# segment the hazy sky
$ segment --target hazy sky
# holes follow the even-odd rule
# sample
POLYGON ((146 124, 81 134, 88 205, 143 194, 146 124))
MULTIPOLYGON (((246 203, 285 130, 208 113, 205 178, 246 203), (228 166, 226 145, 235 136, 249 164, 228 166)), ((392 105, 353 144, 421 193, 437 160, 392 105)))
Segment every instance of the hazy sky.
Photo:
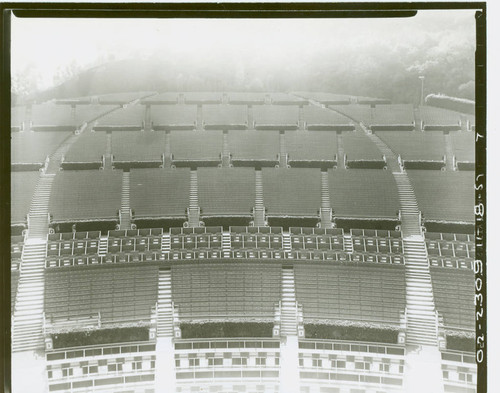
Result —
POLYGON ((441 34, 444 49, 450 45, 473 42, 475 38, 474 11, 420 11, 416 17, 391 19, 293 19, 267 20, 261 19, 135 19, 26 19, 12 18, 12 75, 39 74, 41 87, 49 87, 53 82, 53 77, 59 69, 73 63, 84 68, 113 59, 184 56, 196 62, 204 62, 232 57, 264 56, 268 63, 278 66, 298 56, 307 56, 329 51, 342 52, 343 47, 368 47, 370 43, 383 41, 395 46, 408 46, 426 39, 429 35, 441 34))

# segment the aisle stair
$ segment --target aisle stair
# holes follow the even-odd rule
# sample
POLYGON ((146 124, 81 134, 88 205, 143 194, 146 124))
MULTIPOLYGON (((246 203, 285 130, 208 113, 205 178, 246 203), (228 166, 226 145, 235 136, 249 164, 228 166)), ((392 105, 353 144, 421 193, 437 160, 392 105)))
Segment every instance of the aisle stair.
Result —
POLYGON ((101 237, 99 238, 98 249, 98 256, 102 257, 106 255, 108 252, 108 238, 107 236, 105 237, 101 237))
POLYGON ((158 278, 158 299, 157 312, 158 310, 157 319, 157 338, 169 337, 173 337, 174 333, 173 324, 173 307, 171 283, 171 268, 160 268, 158 278))
POLYGON ((376 134, 372 133, 368 133, 367 135, 378 148, 382 154, 385 158, 388 169, 393 172, 398 172, 403 170, 398 159, 398 155, 393 152, 376 134))
POLYGON ((171 238, 169 233, 163 233, 161 243, 161 247, 162 253, 167 253, 171 251, 171 238))
POLYGON ((283 232, 282 235, 282 247, 283 251, 287 252, 291 252, 292 251, 291 240, 291 236, 289 232, 283 232))
POLYGON ((47 242, 41 239, 27 239, 24 245, 21 261, 17 293, 12 320, 12 351, 15 352, 44 349, 43 331, 44 291, 44 273, 47 242))
POLYGON ((189 196, 188 219, 188 227, 196 227, 200 226, 200 209, 198 203, 198 187, 197 170, 191 170, 190 175, 190 192, 189 196))
POLYGON ((112 133, 110 132, 106 132, 106 146, 104 160, 104 165, 103 165, 105 169, 111 169, 112 163, 112 158, 111 160, 112 154, 112 133))
POLYGON ((340 169, 345 169, 345 155, 343 143, 342 135, 341 133, 337 133, 337 167, 340 169))
POLYGON ((282 266, 282 284, 281 305, 280 328, 280 332, 281 336, 297 336, 298 327, 297 308, 297 303, 295 295, 295 287, 293 266, 282 266))
POLYGON ((131 219, 130 196, 130 172, 126 172, 124 171, 122 175, 122 192, 121 196, 120 219, 120 229, 122 230, 127 229, 131 229, 131 219))
POLYGON ((265 210, 263 198, 262 174, 261 170, 255 170, 255 197, 254 220, 254 226, 266 226, 265 214, 265 210))
POLYGON ((49 229, 49 202, 52 185, 55 175, 53 174, 49 174, 41 173, 34 194, 32 198, 28 215, 28 238, 46 239, 49 229))
POLYGON ((279 143, 280 147, 279 154, 279 167, 282 168, 286 168, 287 166, 287 158, 288 160, 285 139, 285 134, 282 132, 280 132, 279 137, 279 143))
POLYGON ((332 217, 332 211, 330 201, 329 186, 328 171, 321 171, 321 206, 320 210, 321 228, 333 228, 332 217))
POLYGON ((348 253, 353 253, 354 251, 353 246, 352 235, 349 233, 345 233, 343 237, 343 239, 344 251, 348 253))
POLYGON ((392 172, 397 186, 400 205, 400 216, 402 233, 404 237, 409 236, 418 236, 422 235, 421 226, 421 217, 415 194, 412 186, 406 172, 392 172))
POLYGON ((224 231, 222 234, 222 247, 223 257, 225 258, 229 258, 231 255, 231 236, 230 232, 224 231))

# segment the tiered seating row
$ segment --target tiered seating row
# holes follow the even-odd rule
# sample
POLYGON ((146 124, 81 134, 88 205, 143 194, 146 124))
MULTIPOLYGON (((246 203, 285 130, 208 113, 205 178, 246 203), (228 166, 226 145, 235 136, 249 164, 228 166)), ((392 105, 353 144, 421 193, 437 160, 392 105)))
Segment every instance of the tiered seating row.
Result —
POLYGON ((145 114, 145 107, 141 105, 130 105, 112 112, 100 118, 94 127, 97 130, 102 130, 108 127, 121 127, 126 129, 132 127, 137 130, 143 129, 145 114))
POLYGON ((34 194, 39 177, 39 171, 34 172, 11 172, 11 224, 25 224, 27 215, 29 211, 31 200, 34 194))
POLYGON ((449 242, 445 240, 426 240, 426 243, 428 254, 433 256, 450 257, 456 257, 469 258, 473 259, 475 256, 475 244, 473 243, 453 242, 449 242))
POLYGON ((11 161, 13 164, 20 163, 38 163, 42 165, 47 157, 53 153, 57 148, 70 134, 69 132, 56 132, 49 131, 45 132, 16 132, 11 134, 11 161))
POLYGON ((396 131, 381 131, 376 133, 396 154, 400 154, 403 160, 414 161, 443 161, 446 151, 445 136, 441 133, 412 132, 396 131))
POLYGON ((452 148, 458 162, 475 162, 475 132, 454 132, 450 134, 452 148))
POLYGON ((53 182, 52 190, 49 207, 49 212, 52 216, 53 222, 61 222, 81 220, 104 219, 118 219, 118 212, 121 202, 122 171, 114 171, 92 171, 63 171, 58 173, 53 182))
POLYGON ((255 131, 229 131, 227 139, 229 148, 234 164, 237 165, 245 163, 249 161, 264 161, 269 162, 274 165, 278 163, 278 157, 280 149, 278 132, 274 131, 263 132, 255 131))
POLYGON ((351 229, 351 233, 354 251, 363 252, 372 252, 390 254, 403 254, 403 243, 401 239, 401 232, 397 231, 377 230, 351 229))
POLYGON ((83 132, 74 143, 73 142, 64 157, 64 163, 101 163, 103 155, 106 153, 106 134, 99 132, 83 132))
POLYGON ((156 161, 160 163, 162 162, 162 157, 165 151, 166 143, 165 133, 161 132, 149 132, 127 131, 112 132, 111 150, 114 161, 129 162, 147 162, 156 161))
POLYGON ((288 156, 288 160, 292 166, 295 161, 337 161, 337 135, 334 133, 318 131, 310 131, 306 132, 300 131, 287 131, 285 134, 285 145, 288 156))
POLYGON ((290 128, 295 128, 298 126, 299 116, 299 107, 295 105, 292 106, 288 105, 261 105, 253 107, 253 112, 255 127, 258 128, 268 126, 274 126, 290 128))
POLYGON ((197 117, 197 107, 194 105, 153 105, 151 108, 151 119, 154 130, 167 128, 194 129, 197 117))
POLYGON ((113 93, 101 95, 98 98, 100 103, 104 104, 108 103, 109 104, 125 104, 138 99, 146 96, 151 95, 155 92, 148 91, 144 92, 131 92, 113 93))
POLYGON ((474 310, 475 312, 474 299, 475 288, 474 281, 474 275, 473 271, 461 269, 446 269, 431 267, 430 270, 432 280, 433 290, 436 305, 436 309, 442 314, 445 327, 450 329, 454 328, 474 330, 474 310))
POLYGON ((373 117, 371 125, 388 126, 394 126, 398 125, 409 126, 413 126, 415 121, 414 116, 413 106, 408 104, 392 104, 390 105, 378 105, 374 108, 373 113, 373 117))
POLYGON ((292 249, 301 249, 324 250, 344 250, 344 244, 342 235, 333 236, 323 235, 291 235, 291 241, 292 249))
POLYGON ((369 138, 364 132, 351 132, 349 133, 342 133, 341 137, 345 154, 347 158, 348 167, 350 161, 368 161, 383 162, 383 155, 379 149, 369 138))
POLYGON ((440 108, 428 106, 421 106, 419 109, 421 118, 424 125, 424 130, 428 126, 449 126, 453 125, 459 127, 461 117, 461 113, 440 108))
POLYGON ((220 161, 221 154, 223 147, 223 136, 222 131, 212 131, 208 132, 192 131, 172 131, 170 134, 170 149, 173 161, 194 160, 201 160, 220 161))
POLYGON ((248 120, 247 107, 242 105, 204 105, 202 108, 202 115, 205 128, 210 128, 223 126, 227 127, 230 126, 247 127, 248 120))
POLYGON ((390 265, 378 266, 367 264, 359 265, 344 264, 334 265, 310 265, 302 264, 294 266, 297 301, 303 305, 304 318, 307 320, 326 319, 352 320, 399 324, 400 314, 405 308, 405 289, 404 268, 390 265))
POLYGON ((474 172, 464 171, 441 171, 409 170, 408 175, 413 186, 419 207, 423 214, 425 220, 433 220, 455 222, 474 222, 474 172))
POLYGON ((264 249, 281 250, 283 247, 282 238, 282 234, 255 234, 249 233, 243 234, 231 233, 231 249, 264 249))
POLYGON ((281 266, 277 265, 247 264, 213 264, 179 265, 173 265, 172 270, 172 288, 173 300, 179 308, 179 319, 222 317, 226 318, 239 317, 252 318, 250 317, 273 318, 275 305, 280 299, 281 266))
POLYGON ((154 266, 124 266, 119 268, 115 266, 109 268, 100 269, 88 268, 56 270, 49 270, 45 276, 45 315, 53 321, 76 316, 86 316, 101 313, 101 320, 105 322, 134 321, 141 320, 150 321, 151 307, 155 304, 157 296, 157 281, 158 269, 154 266))

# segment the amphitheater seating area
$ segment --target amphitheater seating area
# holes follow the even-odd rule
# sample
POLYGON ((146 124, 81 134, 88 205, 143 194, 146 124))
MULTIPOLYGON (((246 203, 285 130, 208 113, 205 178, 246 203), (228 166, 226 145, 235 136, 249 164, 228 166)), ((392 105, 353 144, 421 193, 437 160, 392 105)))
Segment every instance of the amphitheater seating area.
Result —
POLYGON ((462 269, 446 269, 438 267, 430 267, 434 297, 437 310, 443 317, 445 328, 453 330, 453 328, 474 330, 474 313, 475 309, 474 302, 474 295, 475 291, 473 271, 462 269))
POLYGON ((354 169, 349 171, 335 170, 329 170, 329 174, 330 202, 335 215, 339 217, 358 218, 396 218, 400 207, 398 197, 397 187, 394 178, 390 172, 376 169, 354 169))
POLYGON ((228 95, 228 100, 230 104, 239 105, 255 105, 264 104, 267 94, 265 93, 259 93, 245 92, 243 93, 239 92, 229 92, 228 95))
POLYGON ((118 130, 121 128, 129 129, 133 128, 138 130, 143 129, 143 125, 145 116, 145 107, 142 105, 129 105, 127 106, 116 110, 106 115, 99 119, 94 127, 95 130, 105 129, 107 127, 111 127, 118 130))
POLYGON ((341 135, 344 151, 348 161, 378 161, 382 162, 383 156, 381 152, 375 144, 371 141, 367 135, 362 132, 352 132, 350 133, 344 133, 341 135))
POLYGON ((263 193, 264 205, 269 215, 273 216, 317 216, 321 203, 320 199, 321 195, 321 187, 320 170, 311 168, 296 168, 292 169, 274 168, 263 168, 262 173, 263 193))
POLYGON ((189 202, 190 178, 189 169, 185 168, 179 168, 174 170, 168 169, 132 169, 130 177, 130 204, 136 218, 167 217, 172 217, 185 216, 185 211, 189 202))
POLYGON ((54 178, 49 206, 49 213, 51 214, 53 222, 65 222, 101 220, 111 220, 118 219, 118 211, 120 208, 121 199, 122 171, 104 171, 88 170, 82 171, 76 170, 74 171, 63 171, 58 173, 54 178))
POLYGON ((432 129, 433 126, 455 126, 455 128, 460 129, 460 122, 461 116, 459 112, 449 110, 435 107, 427 106, 421 106, 419 109, 421 118, 423 125, 424 130, 428 128, 432 129))
POLYGON ((413 106, 408 104, 391 104, 389 105, 378 105, 374 108, 373 115, 373 119, 371 125, 394 126, 400 125, 405 126, 413 126, 415 121, 414 117, 413 106))
POLYGON ((310 131, 306 132, 302 131, 287 131, 285 134, 285 144, 289 163, 293 166, 294 162, 300 161, 317 162, 332 162, 336 161, 337 149, 337 137, 336 133, 316 131, 310 131))
POLYGON ((404 161, 442 161, 446 153, 445 140, 445 136, 440 132, 433 133, 417 132, 391 131, 381 131, 375 133, 381 138, 384 143, 388 145, 395 154, 399 154, 404 161))
POLYGON ((193 319, 222 319, 241 318, 247 320, 257 318, 272 321, 274 314, 274 308, 280 299, 281 283, 281 266, 276 264, 270 265, 254 263, 228 264, 216 263, 190 264, 186 263, 172 266, 172 286, 173 300, 179 308, 179 317, 181 322, 193 319))
POLYGON ((353 119, 358 122, 361 122, 368 126, 373 123, 373 114, 374 110, 368 105, 334 105, 329 107, 341 114, 345 115, 353 119))
POLYGON ((278 163, 278 157, 280 149, 278 132, 274 131, 268 131, 264 132, 260 131, 229 131, 227 137, 229 149, 234 163, 236 166, 240 163, 255 162, 268 162, 274 165, 278 163))
POLYGON ((196 123, 197 115, 197 109, 195 105, 155 105, 151 106, 151 120, 153 125, 153 129, 159 129, 167 127, 174 129, 178 128, 182 129, 186 128, 193 129, 196 123))
POLYGON ((47 270, 45 276, 45 285, 44 308, 46 317, 53 322, 60 321, 71 318, 83 318, 100 313, 102 323, 115 323, 137 321, 149 322, 151 317, 151 307, 155 305, 157 298, 157 282, 158 268, 154 266, 107 266, 83 267, 68 269, 55 269, 47 270))
POLYGON ((38 163, 43 164, 47 156, 53 153, 57 148, 70 134, 69 132, 63 132, 59 131, 55 132, 50 131, 44 132, 28 132, 15 132, 11 134, 11 161, 13 164, 22 163, 38 163))
POLYGON ((98 163, 102 162, 102 158, 106 151, 106 137, 105 133, 99 132, 90 132, 86 131, 80 135, 76 141, 72 144, 67 152, 64 156, 64 162, 73 163, 98 163))
POLYGON ((11 224, 24 224, 26 221, 26 217, 29 211, 31 200, 34 194, 37 183, 40 175, 38 171, 32 172, 11 172, 11 224))
POLYGON ((348 125, 352 122, 348 117, 343 116, 336 112, 326 108, 320 108, 316 106, 312 105, 308 105, 303 107, 303 118, 309 130, 318 128, 325 129, 329 129, 335 126, 344 125, 348 125))
POLYGON ((299 116, 299 107, 292 105, 261 105, 253 107, 253 114, 256 129, 269 127, 276 127, 285 129, 293 129, 298 126, 299 116))
POLYGON ((234 129, 239 128, 246 128, 248 122, 247 107, 242 105, 203 105, 202 109, 203 117, 203 121, 206 129, 213 129, 230 128, 234 129))
POLYGON ((162 155, 164 154, 166 142, 164 132, 156 132, 124 131, 112 132, 112 140, 111 144, 112 148, 112 153, 114 161, 125 162, 149 162, 153 161, 158 162, 162 162, 162 155))
POLYGON ((304 319, 306 323, 316 320, 349 320, 399 325, 400 312, 404 311, 406 305, 405 292, 404 266, 384 265, 373 265, 335 264, 323 265, 295 264, 294 269, 297 301, 303 305, 304 319))
POLYGON ((472 132, 463 132, 454 132, 450 133, 452 148, 458 162, 475 162, 475 134, 472 132))
POLYGON ((411 183, 414 189, 418 205, 425 219, 433 221, 464 222, 474 223, 474 172, 465 172, 409 170, 408 174, 411 183))
POLYGON ((174 161, 185 161, 183 160, 194 161, 198 160, 205 161, 220 161, 223 144, 223 136, 222 131, 211 131, 207 132, 201 131, 172 131, 169 136, 170 150, 174 161))
POLYGON ((198 197, 202 215, 250 215, 255 204, 255 170, 252 168, 198 168, 198 197))

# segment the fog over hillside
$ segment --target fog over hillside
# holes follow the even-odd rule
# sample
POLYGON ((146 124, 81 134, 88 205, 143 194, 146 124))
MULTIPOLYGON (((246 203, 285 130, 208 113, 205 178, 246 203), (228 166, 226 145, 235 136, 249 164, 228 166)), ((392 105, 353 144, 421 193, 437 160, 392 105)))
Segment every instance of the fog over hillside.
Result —
POLYGON ((310 19, 254 20, 178 19, 98 20, 70 19, 12 19, 12 92, 20 98, 32 97, 44 99, 132 90, 222 90, 279 91, 312 90, 388 98, 395 102, 416 103, 420 96, 420 74, 425 76, 425 94, 438 93, 474 99, 474 68, 475 28, 474 11, 421 11, 414 18, 376 19, 310 19))

